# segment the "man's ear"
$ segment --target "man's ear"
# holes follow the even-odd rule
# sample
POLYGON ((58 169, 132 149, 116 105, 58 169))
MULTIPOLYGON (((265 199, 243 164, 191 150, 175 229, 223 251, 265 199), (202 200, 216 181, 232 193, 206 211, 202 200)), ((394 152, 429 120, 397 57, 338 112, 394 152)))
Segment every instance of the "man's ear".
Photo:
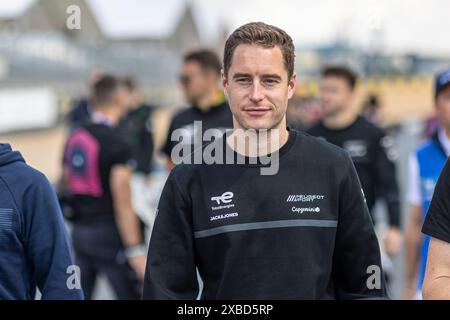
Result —
POLYGON ((120 91, 123 89, 119 88, 119 89, 115 90, 112 96, 112 98, 111 100, 114 105, 121 105, 122 100, 120 95, 124 93, 120 91))
POLYGON ((221 71, 221 81, 224 92, 225 95, 228 100, 228 92, 227 94, 228 82, 223 68, 221 71))
POLYGON ((221 69, 221 82, 224 89, 226 89, 224 88, 228 85, 225 72, 224 69, 221 69))
POLYGON ((295 93, 296 89, 297 77, 296 73, 294 72, 289 80, 288 85, 288 99, 292 98, 292 97, 295 93))
POLYGON ((212 70, 211 70, 209 71, 208 71, 207 75, 209 80, 212 84, 217 85, 219 80, 218 78, 219 78, 216 72, 212 70))
POLYGON ((438 96, 434 98, 434 111, 437 112, 438 112, 440 108, 439 107, 438 101, 439 97, 438 96))

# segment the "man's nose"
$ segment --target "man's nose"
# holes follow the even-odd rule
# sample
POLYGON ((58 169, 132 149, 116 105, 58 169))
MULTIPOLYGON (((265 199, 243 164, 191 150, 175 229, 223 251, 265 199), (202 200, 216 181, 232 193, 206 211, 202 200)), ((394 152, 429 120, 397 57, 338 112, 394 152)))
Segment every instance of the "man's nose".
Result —
POLYGON ((254 81, 252 87, 251 86, 251 91, 249 95, 250 100, 254 102, 256 102, 260 101, 264 99, 264 94, 262 86, 260 85, 258 81, 254 81))

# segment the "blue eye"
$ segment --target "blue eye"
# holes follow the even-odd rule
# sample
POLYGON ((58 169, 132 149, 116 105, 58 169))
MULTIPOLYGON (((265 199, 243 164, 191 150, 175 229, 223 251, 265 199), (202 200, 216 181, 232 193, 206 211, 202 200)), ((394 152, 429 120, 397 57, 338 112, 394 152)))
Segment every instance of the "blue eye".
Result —
POLYGON ((264 80, 264 83, 270 86, 276 85, 278 82, 277 80, 273 79, 268 79, 264 80))
POLYGON ((236 82, 240 84, 248 84, 250 83, 250 79, 246 78, 240 78, 236 79, 236 82))

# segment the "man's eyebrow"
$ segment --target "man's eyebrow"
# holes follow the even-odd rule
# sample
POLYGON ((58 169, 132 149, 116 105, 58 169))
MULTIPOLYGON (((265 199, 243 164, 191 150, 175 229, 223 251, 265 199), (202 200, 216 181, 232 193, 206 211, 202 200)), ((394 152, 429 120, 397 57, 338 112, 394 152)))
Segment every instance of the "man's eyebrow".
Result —
POLYGON ((233 75, 233 79, 234 79, 242 77, 251 77, 251 75, 247 73, 237 73, 233 75))
POLYGON ((277 74, 264 74, 260 77, 265 78, 274 78, 280 80, 283 78, 277 74))
MULTIPOLYGON (((260 76, 262 77, 260 78, 273 78, 281 80, 283 78, 277 74, 264 74, 260 76)), ((246 73, 237 73, 233 75, 233 79, 244 77, 253 77, 250 74, 246 73)))

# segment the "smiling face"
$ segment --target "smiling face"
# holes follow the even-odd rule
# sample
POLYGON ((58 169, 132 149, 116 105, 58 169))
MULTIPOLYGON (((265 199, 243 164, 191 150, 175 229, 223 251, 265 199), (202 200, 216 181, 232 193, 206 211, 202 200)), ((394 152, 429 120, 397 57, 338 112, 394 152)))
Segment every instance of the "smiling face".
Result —
POLYGON ((236 47, 232 57, 230 66, 227 74, 222 73, 222 82, 233 116, 234 129, 273 129, 277 128, 282 130, 286 129, 286 113, 288 101, 293 95, 295 91, 296 76, 295 72, 289 80, 288 77, 288 72, 285 66, 282 53, 278 46, 268 48, 256 45, 241 44, 236 47))

